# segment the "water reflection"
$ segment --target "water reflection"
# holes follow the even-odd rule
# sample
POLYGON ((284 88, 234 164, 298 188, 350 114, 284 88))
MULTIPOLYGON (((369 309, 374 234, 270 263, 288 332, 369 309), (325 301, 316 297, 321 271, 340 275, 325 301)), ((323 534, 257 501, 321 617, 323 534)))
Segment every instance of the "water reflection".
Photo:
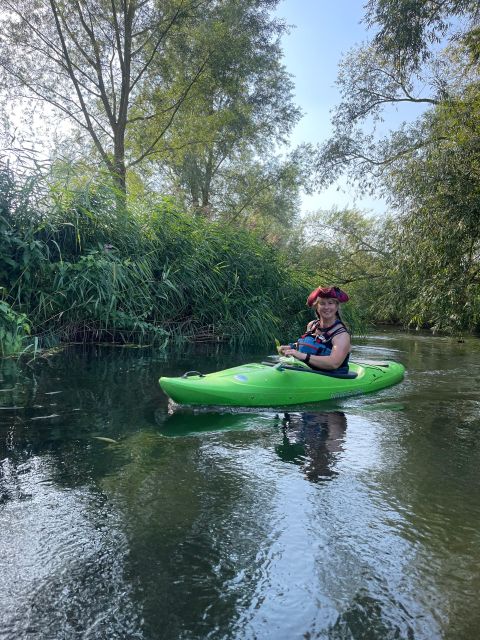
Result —
POLYGON ((325 412, 286 412, 282 414, 266 413, 220 412, 202 412, 180 411, 165 415, 164 411, 158 410, 155 418, 161 435, 169 437, 181 437, 227 431, 243 431, 265 427, 280 427, 281 441, 273 447, 281 461, 299 466, 308 480, 318 482, 331 479, 337 475, 336 467, 339 455, 343 451, 347 422, 345 413, 339 411, 325 412))
POLYGON ((315 413, 301 412, 303 413, 285 413, 282 422, 283 441, 275 449, 280 458, 286 462, 295 464, 301 467, 307 479, 313 482, 317 482, 331 479, 337 475, 336 466, 339 454, 342 450, 347 426, 347 422, 345 414, 341 412, 315 413))
POLYGON ((245 430, 258 425, 259 421, 263 423, 267 422, 272 424, 272 416, 267 414, 263 416, 255 413, 225 412, 202 412, 194 413, 190 411, 179 411, 165 415, 164 409, 158 409, 155 415, 155 420, 159 428, 160 435, 171 437, 180 437, 219 431, 245 430))

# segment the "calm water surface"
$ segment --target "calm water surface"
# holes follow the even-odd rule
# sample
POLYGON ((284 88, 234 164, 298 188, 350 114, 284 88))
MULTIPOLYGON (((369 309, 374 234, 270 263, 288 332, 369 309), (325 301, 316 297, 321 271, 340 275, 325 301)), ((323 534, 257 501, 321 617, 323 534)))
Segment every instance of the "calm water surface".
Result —
POLYGON ((292 640, 299 639, 478 639, 480 620, 480 340, 471 338, 460 344, 456 340, 392 332, 380 333, 355 341, 355 356, 398 359, 409 369, 404 383, 373 395, 291 409, 287 413, 270 410, 224 412, 172 410, 157 383, 157 377, 199 368, 205 372, 248 361, 260 361, 266 354, 231 354, 228 350, 164 355, 150 350, 107 347, 74 348, 20 367, 13 361, 0 362, 0 639, 186 639, 292 640))

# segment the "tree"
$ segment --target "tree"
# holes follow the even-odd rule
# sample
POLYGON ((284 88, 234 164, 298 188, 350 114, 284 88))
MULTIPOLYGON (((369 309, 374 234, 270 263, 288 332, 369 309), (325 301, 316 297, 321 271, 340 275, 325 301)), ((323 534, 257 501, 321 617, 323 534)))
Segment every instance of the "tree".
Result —
POLYGON ((303 182, 302 170, 293 158, 282 159, 271 157, 262 161, 246 153, 228 162, 224 170, 217 175, 215 187, 216 191, 214 198, 218 213, 217 217, 225 223, 258 230, 266 240, 279 244, 286 242, 286 229, 290 228, 297 218, 299 206, 299 191, 303 182))
POLYGON ((396 130, 380 136, 377 131, 382 126, 385 108, 401 105, 411 105, 418 111, 418 107, 431 108, 450 98, 456 89, 454 81, 453 65, 446 56, 442 62, 429 69, 430 74, 407 76, 371 47, 367 46, 346 56, 340 68, 338 79, 342 100, 334 110, 332 120, 334 132, 331 138, 318 148, 316 153, 310 148, 309 152, 314 158, 314 168, 317 186, 331 184, 344 172, 363 189, 367 191, 377 190, 383 186, 383 179, 394 166, 406 156, 413 155, 426 146, 436 142, 427 134, 422 118, 415 118, 409 124, 404 123, 396 130))
POLYGON ((334 134, 326 143, 317 149, 315 163, 317 185, 323 186, 332 182, 343 172, 367 190, 376 190, 383 179, 405 156, 413 156, 427 146, 438 142, 431 136, 433 130, 425 127, 425 120, 412 118, 396 130, 385 135, 378 132, 386 108, 409 104, 429 110, 458 96, 466 85, 477 78, 478 70, 474 60, 478 60, 479 44, 478 29, 475 25, 477 3, 465 0, 438 2, 427 0, 371 0, 367 5, 367 23, 378 30, 372 42, 351 51, 344 59, 340 67, 338 78, 341 100, 333 113, 334 134), (458 16, 470 21, 464 30, 455 29, 451 22, 458 16), (449 47, 439 52, 440 41, 449 47))
MULTIPOLYGON (((244 188, 237 192, 234 187, 247 183, 252 187, 251 173, 259 170, 261 157, 263 161, 262 173, 267 179, 258 181, 260 199, 266 182, 279 185, 278 170, 267 169, 267 165, 278 164, 264 159, 272 154, 274 146, 285 141, 300 115, 292 100, 292 82, 281 62, 281 51, 279 40, 286 27, 269 16, 268 10, 277 2, 261 0, 226 0, 211 5, 195 30, 183 31, 170 51, 169 68, 175 73, 181 73, 184 51, 197 48, 201 51, 210 43, 212 51, 203 74, 191 91, 168 134, 169 152, 162 161, 168 184, 186 195, 186 202, 195 212, 210 216, 227 208, 230 216, 232 200, 239 200, 244 188)), ((253 192, 249 188, 247 201, 238 203, 237 209, 247 210, 253 192)))
POLYGON ((22 99, 47 104, 76 127, 87 134, 121 194, 126 194, 126 171, 157 152, 179 109, 205 68, 210 52, 206 49, 191 63, 189 75, 173 86, 161 73, 159 61, 175 33, 196 17, 212 0, 68 0, 5 0, 0 21, 0 65, 2 86, 8 99, 22 99), (155 134, 136 147, 135 154, 129 153, 126 146, 126 137, 146 122, 155 122, 155 134), (149 91, 157 90, 158 102, 146 105, 143 96, 148 86, 149 91))
POLYGON ((302 219, 301 230, 305 243, 301 252, 301 260, 312 270, 318 269, 325 280, 332 284, 347 285, 357 285, 365 281, 369 287, 377 280, 385 280, 385 263, 389 260, 391 248, 387 231, 388 221, 369 216, 355 209, 339 210, 335 208, 328 211, 318 211, 302 219))
POLYGON ((403 321, 418 326, 429 326, 436 330, 458 331, 478 328, 480 323, 480 93, 478 85, 472 85, 463 97, 436 108, 428 120, 431 136, 442 142, 424 149, 421 156, 404 160, 401 169, 390 175, 389 184, 397 205, 402 207, 403 212, 396 229, 392 230, 393 251, 389 271, 392 285, 386 293, 385 304, 395 308, 403 321))
POLYGON ((443 0, 439 2, 435 0, 368 0, 366 7, 366 24, 378 30, 374 39, 375 49, 391 60, 398 69, 414 71, 432 57, 432 45, 438 44, 446 37, 457 40, 460 34, 473 44, 478 34, 478 0, 443 0))

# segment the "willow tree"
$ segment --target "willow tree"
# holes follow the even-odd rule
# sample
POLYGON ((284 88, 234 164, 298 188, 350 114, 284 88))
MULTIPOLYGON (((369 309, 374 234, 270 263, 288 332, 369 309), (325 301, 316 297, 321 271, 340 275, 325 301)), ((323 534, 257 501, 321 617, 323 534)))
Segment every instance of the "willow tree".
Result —
POLYGON ((389 227, 391 259, 384 264, 388 284, 379 294, 379 300, 387 315, 418 327, 426 326, 439 330, 459 330, 478 327, 480 294, 479 263, 480 240, 478 231, 480 182, 478 145, 480 32, 478 0, 369 0, 366 5, 366 21, 375 32, 370 42, 350 52, 341 63, 338 80, 342 99, 333 112, 334 135, 317 150, 315 158, 318 182, 323 185, 333 182, 343 173, 369 191, 383 190, 396 214, 395 223, 389 227), (415 109, 408 122, 386 133, 384 119, 388 108, 407 104, 415 109))
MULTIPOLYGON (((160 170, 170 187, 182 196, 186 205, 208 217, 224 212, 228 219, 244 220, 256 205, 265 204, 265 197, 277 187, 278 200, 286 203, 285 195, 292 187, 293 164, 292 159, 282 163, 276 162, 273 156, 274 147, 285 141, 300 115, 292 99, 293 83, 282 63, 280 39, 287 27, 270 14, 278 0, 223 0, 210 3, 196 23, 180 30, 165 59, 169 65, 165 72, 181 79, 189 65, 208 47, 211 51, 202 76, 193 87, 166 136, 169 144, 168 151, 160 161, 154 160, 153 170, 160 170)), ((145 129, 145 135, 154 135, 155 126, 154 122, 145 129)), ((155 103, 158 95, 152 90, 146 98, 155 103)))
POLYGON ((428 146, 413 157, 405 157, 401 165, 389 178, 389 187, 396 202, 402 205, 402 213, 391 235, 393 249, 392 258, 387 268, 391 283, 384 297, 385 306, 396 309, 402 320, 416 326, 429 326, 436 330, 456 331, 478 329, 480 325, 480 93, 478 85, 474 84, 466 89, 460 97, 436 108, 433 113, 425 117, 424 128, 430 130, 431 139, 437 139, 437 144, 428 146))
POLYGON ((375 48, 394 63, 397 69, 414 71, 433 58, 435 47, 444 40, 464 38, 473 49, 477 48, 480 33, 478 20, 480 16, 478 0, 369 0, 366 4, 366 24, 377 30, 374 39, 375 48))
POLYGON ((126 195, 126 176, 128 168, 137 165, 157 151, 183 102, 204 70, 210 52, 202 50, 181 84, 171 85, 160 72, 161 67, 158 63, 176 32, 182 28, 209 4, 209 0, 59 0, 4 0, 0 17, 0 80, 4 100, 21 99, 50 105, 57 117, 65 117, 73 126, 86 133, 120 193, 126 195), (146 122, 155 123, 155 133, 135 149, 135 154, 128 153, 125 139, 146 122), (143 97, 146 87, 158 89, 159 100, 146 106, 143 97))
POLYGON ((406 157, 412 157, 427 146, 437 144, 438 140, 431 136, 437 130, 425 127, 421 117, 417 120, 419 111, 427 112, 455 98, 463 86, 478 79, 476 64, 480 50, 480 38, 478 2, 470 0, 447 0, 443 2, 428 0, 369 0, 366 6, 366 22, 375 31, 371 41, 349 52, 341 62, 337 81, 341 98, 332 115, 333 136, 316 150, 308 149, 314 155, 317 182, 322 186, 334 182, 343 172, 367 190, 376 190, 382 183, 382 179, 406 157), (397 109, 403 105, 412 107, 406 118, 408 122, 384 134, 386 110, 390 107, 397 109))

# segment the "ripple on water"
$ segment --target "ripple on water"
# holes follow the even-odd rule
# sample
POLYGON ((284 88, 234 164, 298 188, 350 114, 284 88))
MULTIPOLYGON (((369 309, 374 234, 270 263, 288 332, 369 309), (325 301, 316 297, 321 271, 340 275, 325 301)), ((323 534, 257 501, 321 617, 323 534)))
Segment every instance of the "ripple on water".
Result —
POLYGON ((22 501, 12 500, 2 510, 2 534, 0 538, 0 556, 3 560, 0 575, 0 590, 3 599, 0 614, 1 638, 17 640, 25 637, 46 638, 142 638, 140 614, 132 599, 132 585, 125 581, 124 563, 127 550, 125 538, 118 525, 116 513, 108 513, 103 501, 87 490, 59 490, 51 480, 48 457, 30 459, 27 470, 15 477, 20 491, 31 494, 31 499, 22 501), (92 520, 89 512, 93 509, 96 515, 92 520), (104 514, 99 519, 97 510, 104 514))

